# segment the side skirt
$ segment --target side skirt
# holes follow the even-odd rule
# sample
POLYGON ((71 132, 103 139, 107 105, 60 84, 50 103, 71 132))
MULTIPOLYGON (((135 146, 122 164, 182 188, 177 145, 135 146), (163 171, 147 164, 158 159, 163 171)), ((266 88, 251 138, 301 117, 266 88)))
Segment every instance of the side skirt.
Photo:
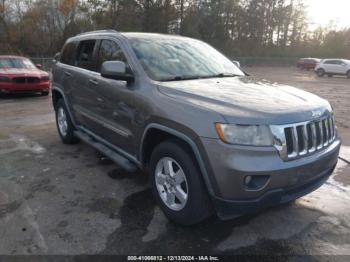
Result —
POLYGON ((76 136, 86 143, 98 150, 109 158, 114 162, 124 169, 129 172, 134 172, 138 169, 137 165, 132 162, 127 158, 121 154, 109 147, 104 144, 83 131, 75 131, 74 134, 76 136))

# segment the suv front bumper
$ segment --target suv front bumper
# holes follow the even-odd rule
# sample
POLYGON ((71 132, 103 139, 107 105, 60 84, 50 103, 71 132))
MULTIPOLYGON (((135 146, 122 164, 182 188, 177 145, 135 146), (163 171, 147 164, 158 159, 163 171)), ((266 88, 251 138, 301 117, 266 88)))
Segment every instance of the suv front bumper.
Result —
POLYGON ((276 149, 272 148, 235 146, 226 144, 217 139, 199 138, 207 153, 217 190, 216 195, 212 197, 213 204, 220 218, 227 219, 243 214, 255 212, 269 207, 288 202, 303 196, 315 190, 325 183, 335 168, 338 158, 341 141, 337 138, 333 143, 323 150, 311 155, 298 159, 290 161, 283 161, 280 157, 276 149), (256 190, 249 189, 244 182, 247 176, 257 177, 262 176, 268 178, 262 187, 256 190))

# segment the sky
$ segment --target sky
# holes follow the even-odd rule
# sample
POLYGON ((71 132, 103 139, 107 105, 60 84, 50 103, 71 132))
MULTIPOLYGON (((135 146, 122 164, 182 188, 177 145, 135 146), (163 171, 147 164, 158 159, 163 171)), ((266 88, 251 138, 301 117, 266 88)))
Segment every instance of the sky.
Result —
POLYGON ((325 26, 329 25, 330 21, 333 20, 335 25, 338 30, 345 27, 350 27, 350 0, 308 0, 308 4, 309 8, 308 7, 309 21, 313 27, 317 27, 318 25, 325 26))

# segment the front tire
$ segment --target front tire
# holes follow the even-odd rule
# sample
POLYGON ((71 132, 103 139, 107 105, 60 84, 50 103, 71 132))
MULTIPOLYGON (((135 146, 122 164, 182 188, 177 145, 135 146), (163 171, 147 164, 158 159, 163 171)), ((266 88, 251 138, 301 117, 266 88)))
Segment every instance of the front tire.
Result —
POLYGON ((347 78, 350 79, 350 69, 347 73, 347 78))
POLYGON ((209 217, 212 213, 212 209, 208 194, 202 179, 198 166, 191 153, 181 141, 174 140, 170 140, 160 143, 154 150, 151 157, 150 166, 150 177, 153 194, 162 210, 169 219, 179 224, 186 225, 190 225, 198 223, 209 217))
POLYGON ((74 144, 80 141, 79 140, 74 134, 75 129, 70 118, 69 113, 63 100, 61 99, 60 99, 55 106, 56 122, 57 129, 61 139, 64 144, 74 144))
POLYGON ((325 74, 325 70, 323 69, 318 69, 317 72, 317 74, 319 77, 323 77, 325 74))

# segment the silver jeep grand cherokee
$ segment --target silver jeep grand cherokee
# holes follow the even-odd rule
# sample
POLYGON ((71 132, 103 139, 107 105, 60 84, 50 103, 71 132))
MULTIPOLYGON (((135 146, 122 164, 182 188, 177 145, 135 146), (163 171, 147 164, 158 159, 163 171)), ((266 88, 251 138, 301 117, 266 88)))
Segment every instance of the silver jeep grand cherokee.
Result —
POLYGON ((68 39, 53 69, 53 88, 52 95, 59 135, 64 143, 74 143, 81 139, 101 151, 125 169, 132 172, 138 169, 148 170, 154 195, 165 214, 173 221, 187 225, 197 223, 215 213, 223 220, 296 199, 316 189, 326 181, 336 166, 340 145, 330 104, 325 100, 307 92, 292 87, 274 84, 247 76, 226 57, 205 43, 189 38, 167 35, 139 33, 119 33, 115 31, 106 30, 86 33, 68 39))

